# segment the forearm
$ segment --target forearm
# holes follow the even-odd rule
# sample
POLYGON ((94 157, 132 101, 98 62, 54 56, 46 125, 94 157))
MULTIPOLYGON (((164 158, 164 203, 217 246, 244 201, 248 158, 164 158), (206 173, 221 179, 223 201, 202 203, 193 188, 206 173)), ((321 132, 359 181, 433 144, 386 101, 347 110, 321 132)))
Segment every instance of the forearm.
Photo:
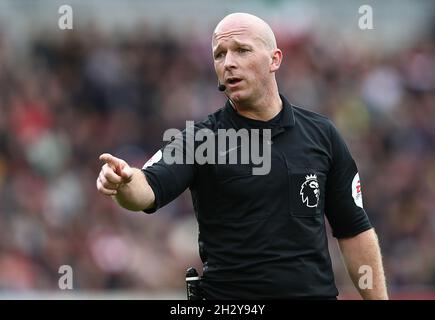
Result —
POLYGON ((146 180, 145 176, 141 170, 137 168, 133 168, 133 175, 132 180, 128 183, 123 185, 117 190, 117 194, 113 197, 120 206, 126 209, 134 211, 140 211, 150 207, 154 204, 155 197, 153 192, 151 188, 146 180))
POLYGON ((341 239, 338 240, 344 261, 350 276, 355 286, 363 298, 364 299, 388 299, 386 284, 382 261, 381 253, 377 237, 374 229, 370 229, 351 238, 341 239))

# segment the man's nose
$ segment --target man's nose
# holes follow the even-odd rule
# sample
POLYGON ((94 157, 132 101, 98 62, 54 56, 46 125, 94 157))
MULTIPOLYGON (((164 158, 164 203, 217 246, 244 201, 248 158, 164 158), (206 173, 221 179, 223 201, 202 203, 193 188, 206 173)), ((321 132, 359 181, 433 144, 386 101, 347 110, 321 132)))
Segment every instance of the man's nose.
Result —
POLYGON ((224 68, 227 69, 231 69, 236 67, 236 63, 235 59, 234 54, 230 53, 232 52, 227 52, 227 54, 225 56, 224 68))

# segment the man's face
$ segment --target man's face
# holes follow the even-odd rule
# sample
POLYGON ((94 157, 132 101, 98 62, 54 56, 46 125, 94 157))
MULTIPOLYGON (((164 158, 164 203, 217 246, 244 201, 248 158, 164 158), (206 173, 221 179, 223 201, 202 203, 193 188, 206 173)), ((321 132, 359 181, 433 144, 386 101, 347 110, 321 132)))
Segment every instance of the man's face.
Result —
POLYGON ((213 50, 214 66, 220 83, 225 84, 227 93, 234 102, 247 102, 254 101, 262 95, 263 91, 271 77, 272 50, 268 49, 265 43, 259 38, 254 35, 255 30, 251 30, 246 27, 240 26, 230 26, 217 31, 213 39, 213 50))

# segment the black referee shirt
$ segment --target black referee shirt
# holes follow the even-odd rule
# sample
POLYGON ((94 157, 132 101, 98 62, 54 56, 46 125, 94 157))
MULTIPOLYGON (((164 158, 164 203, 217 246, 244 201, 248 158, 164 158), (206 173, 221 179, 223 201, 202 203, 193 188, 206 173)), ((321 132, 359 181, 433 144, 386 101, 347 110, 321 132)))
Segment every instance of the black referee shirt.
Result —
MULTIPOLYGON (((292 105, 281 95, 283 109, 275 118, 267 122, 250 119, 239 115, 229 103, 203 121, 195 123, 195 130, 206 128, 216 133, 221 129, 271 129, 271 165, 269 175, 252 175, 253 164, 193 164, 167 164, 157 154, 142 168, 155 195, 155 208, 145 211, 150 214, 170 202, 188 188, 191 192, 195 212, 199 225, 199 242, 200 256, 204 264, 202 288, 207 299, 278 299, 319 297, 330 298, 338 295, 329 254, 325 224, 325 215, 331 226, 334 236, 338 238, 352 237, 372 227, 362 206, 361 189, 356 165, 343 140, 330 120, 321 115, 292 105)), ((180 148, 186 139, 186 129, 181 136, 166 145, 162 150, 168 146, 180 148)))

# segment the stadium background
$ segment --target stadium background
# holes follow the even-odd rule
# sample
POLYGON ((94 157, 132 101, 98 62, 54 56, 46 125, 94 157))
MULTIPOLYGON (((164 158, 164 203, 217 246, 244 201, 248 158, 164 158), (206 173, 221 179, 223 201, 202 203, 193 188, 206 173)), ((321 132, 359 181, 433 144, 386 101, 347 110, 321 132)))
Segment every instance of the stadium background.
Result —
MULTIPOLYGON (((210 37, 216 23, 227 13, 238 11, 254 13, 268 21, 276 32, 278 44, 284 53, 284 62, 278 73, 280 89, 294 103, 329 116, 341 130, 358 164, 363 184, 364 205, 380 237, 390 294, 397 299, 435 299, 435 211, 434 206, 435 190, 435 5, 430 1, 236 1, 135 1, 23 1, 2 0, 0 4, 0 298, 107 298, 184 299, 184 271, 189 266, 200 267, 196 239, 196 226, 188 192, 152 216, 121 210, 109 199, 96 193, 95 180, 100 168, 98 154, 108 151, 139 167, 160 147, 164 130, 171 127, 183 128, 186 120, 200 120, 224 104, 224 96, 217 91, 210 50, 210 37), (360 30, 358 8, 365 3, 373 7, 374 30, 360 30), (73 291, 61 291, 58 286, 60 265, 70 265, 73 269, 73 291), (73 8, 73 30, 58 29, 59 8, 64 3, 73 8)), ((330 237, 330 247, 338 286, 344 299, 357 297, 345 270, 334 239, 330 237)))

